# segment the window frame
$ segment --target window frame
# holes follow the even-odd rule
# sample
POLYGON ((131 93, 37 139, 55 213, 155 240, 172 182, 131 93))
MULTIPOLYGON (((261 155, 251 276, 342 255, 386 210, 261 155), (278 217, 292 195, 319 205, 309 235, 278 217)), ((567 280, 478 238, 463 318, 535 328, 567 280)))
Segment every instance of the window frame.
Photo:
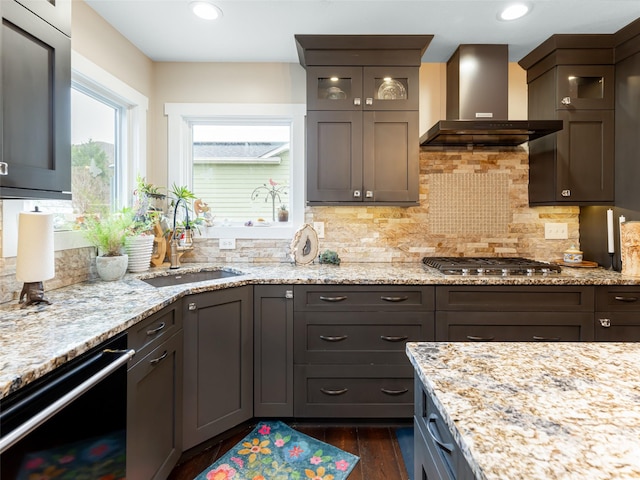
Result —
MULTIPOLYGON (((305 126, 306 104, 242 104, 220 103, 166 103, 164 107, 165 114, 168 118, 168 186, 175 184, 192 188, 192 125, 210 122, 240 122, 244 121, 265 122, 288 122, 291 126, 291 166, 289 183, 290 213, 289 222, 284 225, 273 224, 267 228, 257 228, 241 226, 226 226, 200 227, 200 236, 208 238, 229 238, 264 239, 291 238, 295 232, 304 222, 305 207, 304 203, 306 186, 304 180, 305 156, 305 126)), ((215 206, 211 207, 215 217, 215 206)))

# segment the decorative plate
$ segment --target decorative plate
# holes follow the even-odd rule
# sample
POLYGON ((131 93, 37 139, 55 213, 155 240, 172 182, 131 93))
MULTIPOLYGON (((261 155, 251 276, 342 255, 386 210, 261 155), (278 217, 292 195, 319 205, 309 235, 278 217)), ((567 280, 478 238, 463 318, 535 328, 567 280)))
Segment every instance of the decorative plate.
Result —
POLYGON ((407 98, 407 93, 403 83, 393 79, 388 81, 384 81, 380 86, 378 90, 378 99, 385 100, 403 100, 407 98))
POLYGON ((318 254, 318 238, 317 233, 313 227, 309 224, 303 224, 295 233, 291 243, 291 257, 295 263, 304 265, 313 262, 316 258, 318 254))

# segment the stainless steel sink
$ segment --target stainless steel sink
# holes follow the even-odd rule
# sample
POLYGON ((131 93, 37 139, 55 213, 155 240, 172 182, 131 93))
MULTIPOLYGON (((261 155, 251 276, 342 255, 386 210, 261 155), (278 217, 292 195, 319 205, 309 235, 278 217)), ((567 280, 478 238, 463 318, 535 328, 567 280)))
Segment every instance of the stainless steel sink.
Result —
POLYGON ((242 275, 242 273, 225 270, 213 270, 211 271, 206 271, 182 273, 176 273, 171 275, 142 279, 145 282, 156 287, 160 287, 178 285, 180 284, 212 280, 242 275))

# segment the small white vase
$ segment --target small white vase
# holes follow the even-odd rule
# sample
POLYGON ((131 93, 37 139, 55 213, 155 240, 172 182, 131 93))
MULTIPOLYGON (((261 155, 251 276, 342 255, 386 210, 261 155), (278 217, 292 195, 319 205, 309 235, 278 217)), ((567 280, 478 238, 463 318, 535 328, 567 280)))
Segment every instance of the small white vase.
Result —
POLYGON ((124 254, 125 255, 107 257, 101 256, 96 257, 96 269, 99 276, 103 281, 113 281, 120 280, 124 275, 127 269, 128 263, 128 255, 124 254))

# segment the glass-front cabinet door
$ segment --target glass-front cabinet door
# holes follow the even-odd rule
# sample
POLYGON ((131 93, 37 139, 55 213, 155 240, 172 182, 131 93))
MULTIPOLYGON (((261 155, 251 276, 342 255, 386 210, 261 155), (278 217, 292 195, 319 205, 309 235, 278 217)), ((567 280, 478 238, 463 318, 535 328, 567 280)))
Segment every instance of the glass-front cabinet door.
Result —
POLYGON ((364 110, 418 110, 419 105, 418 98, 418 69, 414 67, 364 67, 363 80, 364 110))
POLYGON ((362 67, 329 66, 331 67, 307 67, 307 110, 361 110, 364 100, 362 96, 362 67))
POLYGON ((568 65, 557 67, 557 109, 614 109, 614 65, 568 65))

